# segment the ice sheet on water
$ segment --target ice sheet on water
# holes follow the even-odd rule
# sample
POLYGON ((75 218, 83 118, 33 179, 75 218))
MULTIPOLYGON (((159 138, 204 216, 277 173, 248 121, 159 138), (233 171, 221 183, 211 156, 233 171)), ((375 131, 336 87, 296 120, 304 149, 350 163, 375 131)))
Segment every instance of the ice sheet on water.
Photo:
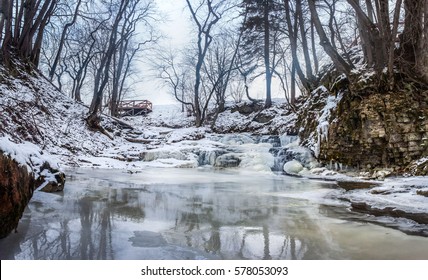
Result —
POLYGON ((389 207, 411 213, 428 213, 428 197, 416 194, 418 191, 426 189, 428 185, 428 179, 424 177, 414 177, 412 178, 402 178, 388 179, 378 187, 367 189, 360 189, 351 191, 344 193, 343 197, 353 202, 364 202, 373 207, 381 209, 389 207))

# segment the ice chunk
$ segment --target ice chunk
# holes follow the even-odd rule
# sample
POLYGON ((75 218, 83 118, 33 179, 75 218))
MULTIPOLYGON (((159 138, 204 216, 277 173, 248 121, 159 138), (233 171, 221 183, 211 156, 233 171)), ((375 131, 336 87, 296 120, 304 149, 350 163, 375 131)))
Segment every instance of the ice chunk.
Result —
POLYGON ((285 163, 283 167, 284 172, 291 174, 297 174, 303 170, 303 166, 299 161, 295 160, 291 160, 291 161, 285 163))
POLYGON ((274 157, 269 151, 272 147, 272 145, 267 143, 263 143, 259 144, 245 144, 240 146, 241 152, 238 156, 241 160, 239 167, 248 170, 258 171, 265 172, 271 172, 271 168, 274 166, 274 157))

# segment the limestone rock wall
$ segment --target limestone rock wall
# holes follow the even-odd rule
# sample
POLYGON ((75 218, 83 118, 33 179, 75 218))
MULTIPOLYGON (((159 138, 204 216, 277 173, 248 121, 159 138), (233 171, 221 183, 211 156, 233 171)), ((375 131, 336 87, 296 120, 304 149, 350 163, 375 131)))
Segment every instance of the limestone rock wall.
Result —
POLYGON ((321 142, 319 160, 326 162, 332 161, 363 169, 392 167, 397 171, 402 171, 414 161, 428 155, 428 92, 415 92, 410 90, 401 92, 387 93, 372 93, 364 95, 357 95, 345 94, 335 111, 331 115, 327 139, 321 142))
POLYGON ((33 174, 29 173, 26 167, 20 165, 9 157, 0 152, 0 238, 3 238, 16 228, 24 210, 30 199, 36 187, 36 181, 34 178, 33 174))

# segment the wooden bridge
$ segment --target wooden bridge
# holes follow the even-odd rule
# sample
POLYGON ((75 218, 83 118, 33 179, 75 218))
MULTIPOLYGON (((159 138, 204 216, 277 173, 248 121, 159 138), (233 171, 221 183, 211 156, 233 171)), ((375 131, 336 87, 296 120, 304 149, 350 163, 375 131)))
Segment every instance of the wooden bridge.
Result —
POLYGON ((118 107, 118 111, 120 116, 134 116, 145 115, 151 112, 152 112, 152 104, 150 101, 146 100, 124 100, 119 103, 118 107))

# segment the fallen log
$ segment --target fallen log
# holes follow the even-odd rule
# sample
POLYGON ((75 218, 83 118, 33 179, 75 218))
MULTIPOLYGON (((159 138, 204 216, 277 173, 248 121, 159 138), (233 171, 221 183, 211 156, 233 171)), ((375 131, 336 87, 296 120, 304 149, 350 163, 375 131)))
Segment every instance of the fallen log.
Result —
POLYGON ((149 139, 133 138, 123 138, 126 140, 133 143, 140 143, 149 144, 153 142, 153 141, 157 141, 159 139, 149 139))

